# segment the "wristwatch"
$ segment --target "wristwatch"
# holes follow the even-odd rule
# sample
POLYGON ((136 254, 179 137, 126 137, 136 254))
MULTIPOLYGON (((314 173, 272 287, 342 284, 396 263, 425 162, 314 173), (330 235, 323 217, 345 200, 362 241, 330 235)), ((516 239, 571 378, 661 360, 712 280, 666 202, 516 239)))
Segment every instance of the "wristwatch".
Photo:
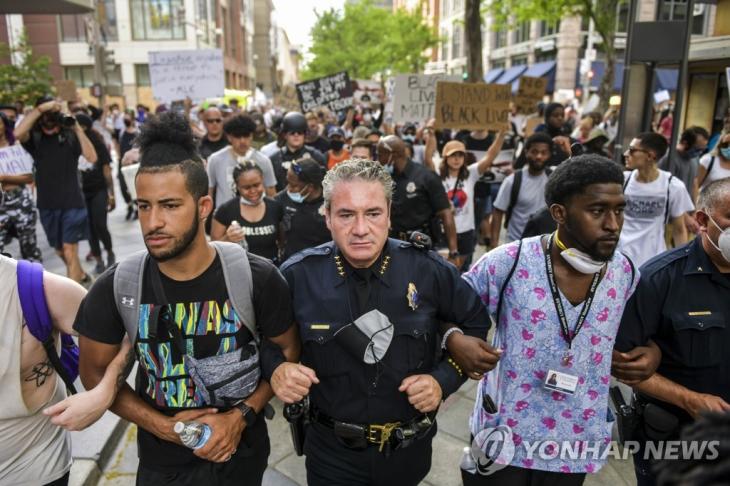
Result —
POLYGON ((247 427, 253 426, 257 419, 258 415, 253 408, 248 405, 243 401, 238 404, 234 406, 242 415, 245 421, 247 427))
POLYGON ((452 250, 454 251, 449 251, 448 255, 450 259, 451 258, 456 258, 460 255, 459 254, 458 250, 452 250))

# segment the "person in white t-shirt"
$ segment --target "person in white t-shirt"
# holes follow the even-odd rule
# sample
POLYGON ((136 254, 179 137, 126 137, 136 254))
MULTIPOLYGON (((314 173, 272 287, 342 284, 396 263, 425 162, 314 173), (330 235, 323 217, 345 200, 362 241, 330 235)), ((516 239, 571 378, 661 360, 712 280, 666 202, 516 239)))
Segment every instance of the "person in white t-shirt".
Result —
POLYGON ((491 246, 488 250, 499 246, 499 237, 503 219, 506 218, 507 236, 507 243, 520 239, 529 217, 545 207, 544 191, 549 174, 546 170, 546 165, 552 156, 554 144, 553 140, 547 133, 539 132, 528 137, 523 150, 527 163, 523 168, 508 176, 502 183, 496 198, 493 204, 494 208, 491 225, 491 246))
POLYGON ((627 167, 630 171, 625 172, 624 192, 626 201, 624 223, 619 244, 619 249, 639 267, 655 256, 667 250, 665 238, 665 224, 671 224, 672 240, 675 246, 680 246, 688 242, 688 234, 684 222, 685 214, 695 209, 688 191, 683 182, 666 171, 658 169, 657 162, 667 151, 668 143, 662 135, 651 132, 644 132, 633 139, 625 153, 627 167))
POLYGON ((705 155, 700 159, 698 171, 695 181, 695 194, 699 194, 699 191, 714 181, 725 178, 730 177, 730 131, 721 136, 714 151, 705 155))
POLYGON ((439 169, 440 176, 453 210, 457 234, 458 263, 461 270, 466 271, 470 266, 476 243, 474 208, 474 187, 480 176, 490 169, 492 163, 500 152, 505 136, 505 132, 499 132, 497 136, 480 161, 467 166, 465 161, 466 147, 461 141, 453 140, 446 143, 442 151, 442 159, 439 169))

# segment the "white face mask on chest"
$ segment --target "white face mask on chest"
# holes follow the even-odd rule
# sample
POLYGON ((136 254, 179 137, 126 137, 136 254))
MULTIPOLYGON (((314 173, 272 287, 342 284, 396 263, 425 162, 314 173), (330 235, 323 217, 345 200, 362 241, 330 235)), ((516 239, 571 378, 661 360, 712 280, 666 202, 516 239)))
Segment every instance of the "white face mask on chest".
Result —
POLYGON ((557 230, 554 234, 554 240, 556 244, 561 251, 561 257, 573 268, 579 272, 586 274, 594 274, 600 272, 606 263, 603 261, 597 261, 587 254, 574 248, 567 248, 558 237, 558 233, 557 230))

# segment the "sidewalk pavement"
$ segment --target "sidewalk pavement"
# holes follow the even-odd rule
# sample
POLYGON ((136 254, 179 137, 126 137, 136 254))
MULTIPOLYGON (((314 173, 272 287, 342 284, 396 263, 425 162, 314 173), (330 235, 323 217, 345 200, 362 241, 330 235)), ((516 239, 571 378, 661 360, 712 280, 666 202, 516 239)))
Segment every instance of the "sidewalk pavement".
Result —
MULTIPOLYGON (((98 422, 84 431, 72 433, 72 448, 74 463, 71 472, 70 486, 129 486, 135 483, 137 465, 136 428, 108 411, 98 422)), ((444 403, 438 415, 439 431, 433 442, 432 468, 423 485, 448 486, 461 484, 459 468, 463 447, 469 444, 468 418, 473 408, 476 382, 471 380, 444 403)), ((294 453, 287 422, 283 419, 281 403, 275 400, 276 418, 268 423, 271 446, 269 465, 264 477, 264 486, 290 486, 307 484, 303 457, 297 457, 294 453)), ((113 238, 114 250, 118 260, 144 247, 138 221, 124 221, 126 207, 119 207, 109 215, 109 227, 113 238)), ((636 484, 631 460, 625 461, 610 459, 608 464, 597 474, 588 478, 585 486, 632 486, 636 484)), ((44 265, 47 270, 64 275, 65 267, 48 244, 42 228, 38 223, 37 237, 44 257, 44 265)), ((88 263, 83 260, 88 251, 88 242, 81 242, 79 250, 82 264, 89 273, 93 272, 94 262, 88 263)), ((5 248, 16 257, 20 257, 16 241, 5 248)))

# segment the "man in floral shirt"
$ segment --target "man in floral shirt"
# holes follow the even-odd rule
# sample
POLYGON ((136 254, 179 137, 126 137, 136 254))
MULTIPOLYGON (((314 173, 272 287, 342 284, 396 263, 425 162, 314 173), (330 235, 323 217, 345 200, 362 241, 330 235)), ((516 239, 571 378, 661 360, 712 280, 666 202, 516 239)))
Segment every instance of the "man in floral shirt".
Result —
MULTIPOLYGON (((502 350, 499 365, 481 379, 469 427, 477 445, 496 427, 508 432, 514 445, 514 456, 509 463, 477 474, 462 473, 465 484, 556 485, 581 485, 587 473, 597 472, 605 462, 605 450, 610 443, 612 422, 608 412, 608 397, 614 341, 625 304, 637 284, 638 273, 629 259, 616 250, 623 220, 624 198, 622 192, 623 177, 621 167, 609 160, 595 155, 585 155, 563 163, 553 173, 545 189, 545 200, 559 229, 555 233, 526 239, 502 246, 482 257, 464 277, 479 294, 498 324, 495 331, 494 345, 502 350)), ((648 349, 636 349, 630 355, 634 368, 652 372, 648 349)))

